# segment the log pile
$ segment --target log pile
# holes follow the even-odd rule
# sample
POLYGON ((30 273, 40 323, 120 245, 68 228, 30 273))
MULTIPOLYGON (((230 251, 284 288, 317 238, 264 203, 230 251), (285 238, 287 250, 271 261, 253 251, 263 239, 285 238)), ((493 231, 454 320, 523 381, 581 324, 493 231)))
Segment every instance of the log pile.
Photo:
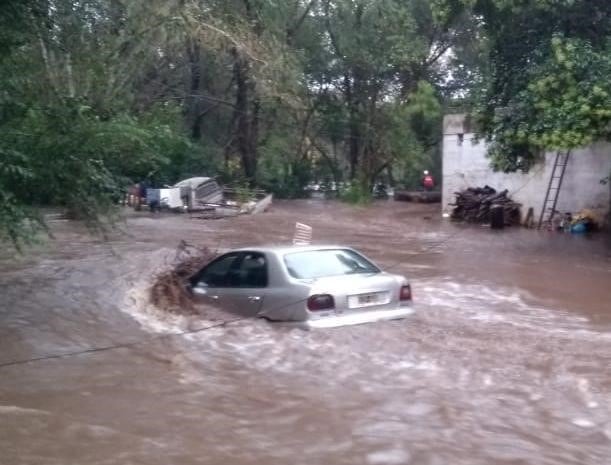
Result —
POLYGON ((454 204, 451 204, 454 208, 451 215, 451 219, 483 224, 489 224, 491 221, 491 210, 493 206, 497 206, 502 207, 504 220, 505 225, 514 225, 520 223, 520 210, 521 204, 512 201, 508 196, 508 190, 504 190, 499 192, 488 186, 481 188, 468 188, 460 192, 455 192, 456 199, 454 204))

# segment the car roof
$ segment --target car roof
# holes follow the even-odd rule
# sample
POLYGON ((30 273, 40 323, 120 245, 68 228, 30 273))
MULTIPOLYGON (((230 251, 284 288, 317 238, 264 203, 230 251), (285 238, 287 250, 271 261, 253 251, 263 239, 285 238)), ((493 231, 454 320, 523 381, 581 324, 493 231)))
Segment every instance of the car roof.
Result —
POLYGON ((289 253, 324 250, 347 249, 353 250, 350 246, 337 245, 270 245, 266 246, 262 246, 244 247, 230 251, 245 251, 254 252, 271 253, 281 255, 289 253))
POLYGON ((193 177, 191 178, 185 179, 175 184, 174 187, 186 187, 191 186, 189 187, 195 188, 206 182, 213 180, 214 180, 214 178, 206 177, 193 177))

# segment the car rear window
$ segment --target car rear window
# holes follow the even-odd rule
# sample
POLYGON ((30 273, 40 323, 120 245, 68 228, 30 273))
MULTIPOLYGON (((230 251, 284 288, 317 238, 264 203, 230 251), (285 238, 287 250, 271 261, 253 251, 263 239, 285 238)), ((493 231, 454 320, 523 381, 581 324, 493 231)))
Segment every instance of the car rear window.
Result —
POLYGON ((284 260, 287 270, 292 277, 299 279, 310 279, 324 277, 363 273, 377 273, 381 271, 376 266, 359 254, 351 250, 345 249, 327 249, 325 250, 314 250, 289 253, 284 255, 284 260))

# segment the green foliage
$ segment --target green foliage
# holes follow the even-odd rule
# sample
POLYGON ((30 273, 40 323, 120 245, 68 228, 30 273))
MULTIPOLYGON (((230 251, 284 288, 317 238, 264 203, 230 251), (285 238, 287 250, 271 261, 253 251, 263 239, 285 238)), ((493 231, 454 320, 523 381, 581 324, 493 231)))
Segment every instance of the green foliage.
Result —
POLYGON ((440 128, 442 117, 442 109, 438 95, 432 85, 425 81, 419 81, 415 90, 409 96, 404 113, 415 138, 423 145, 433 145, 439 140, 440 128))
POLYGON ((608 77, 611 72, 611 54, 606 51, 595 51, 589 43, 576 39, 565 39, 559 35, 551 39, 550 53, 544 61, 527 73, 528 83, 524 89, 507 102, 507 108, 494 117, 492 134, 495 141, 491 153, 494 166, 505 170, 515 168, 521 162, 523 167, 537 159, 537 154, 546 150, 559 150, 583 147, 597 140, 609 138, 611 119, 611 88, 608 77))
POLYGON ((235 199, 240 205, 245 203, 249 201, 249 200, 253 198, 253 192, 248 183, 244 181, 237 183, 234 188, 235 190, 235 194, 236 198, 235 199))
POLYGON ((302 198, 306 196, 305 187, 311 179, 311 164, 306 160, 297 160, 292 162, 277 164, 275 171, 276 175, 271 175, 269 171, 261 182, 261 186, 266 190, 273 193, 279 198, 302 198))
POLYGON ((326 149, 325 159, 330 160, 338 150, 344 159, 335 165, 341 168, 347 163, 348 169, 347 177, 361 184, 363 190, 369 190, 377 178, 382 175, 392 178, 387 172, 396 173, 401 178, 407 177, 407 171, 420 164, 417 160, 438 158, 439 154, 435 147, 438 140, 441 117, 439 93, 433 84, 441 82, 440 58, 448 50, 459 28, 458 17, 461 10, 459 1, 448 6, 443 13, 438 11, 442 6, 419 0, 408 2, 389 0, 374 2, 353 2, 352 1, 324 2, 320 19, 322 32, 330 39, 322 42, 320 54, 330 55, 322 71, 315 72, 318 61, 313 62, 311 76, 313 87, 323 89, 316 97, 317 134, 313 137, 327 138, 322 144, 326 149))
MULTIPOLYGON (((429 83, 422 81, 417 84, 415 90, 409 95, 406 103, 385 106, 380 114, 385 116, 380 122, 384 129, 377 145, 378 154, 384 154, 392 171, 393 177, 401 185, 414 187, 419 185, 422 172, 424 168, 437 174, 437 165, 439 157, 439 149, 438 142, 441 129, 442 111, 438 96, 433 88, 429 83)), ((370 179, 370 188, 376 179, 370 179)))
POLYGON ((351 182, 353 183, 348 183, 345 187, 341 189, 339 193, 339 197, 342 201, 353 204, 364 205, 370 203, 372 199, 372 195, 371 191, 364 182, 351 182))
MULTIPOLYGON (((176 105, 165 103, 157 108, 154 102, 136 105, 135 89, 148 65, 141 61, 148 52, 156 53, 154 39, 145 51, 138 45, 151 28, 135 22, 134 12, 142 13, 144 3, 134 2, 129 11, 116 2, 96 1, 81 3, 59 0, 50 8, 48 3, 34 0, 4 2, 0 8, 0 188, 0 236, 19 247, 45 227, 36 207, 47 205, 64 207, 73 217, 82 218, 93 229, 104 231, 115 215, 114 206, 121 197, 127 183, 180 163, 193 148, 182 132, 182 112, 176 105)), ((148 2, 148 20, 155 21, 158 15, 152 11, 158 2, 148 2)))
POLYGON ((264 143, 260 148, 259 181, 262 187, 281 198, 297 198, 304 196, 304 187, 309 181, 310 164, 301 159, 301 154, 298 153, 298 134, 289 126, 279 121, 268 133, 264 143))
POLYGON ((44 225, 38 213, 16 197, 13 191, 15 186, 24 185, 32 180, 33 174, 28 164, 27 157, 12 148, 6 148, 0 147, 0 241, 8 240, 19 249, 25 244, 31 243, 38 232, 44 229, 44 225))
MULTIPOLYGON (((72 217, 83 219, 94 229, 104 230, 103 218, 112 219, 114 207, 122 197, 129 182, 146 178, 170 164, 171 158, 181 156, 190 150, 190 144, 184 136, 152 117, 139 119, 133 116, 121 115, 104 120, 94 115, 88 107, 76 101, 66 102, 63 106, 29 110, 20 118, 13 119, 4 125, 0 134, 0 151, 4 159, 0 169, 0 188, 3 205, 3 228, 13 241, 18 242, 18 232, 27 218, 37 218, 26 205, 56 205, 65 207, 72 217)), ((41 221, 29 223, 33 226, 41 221)))
MULTIPOLYGON (((114 213, 113 207, 129 183, 145 179, 161 185, 191 176, 221 174, 228 183, 245 177, 282 197, 301 197, 309 181, 352 179, 353 184, 342 196, 356 203, 370 198, 371 186, 380 176, 407 182, 439 163, 438 138, 444 82, 444 57, 455 44, 459 50, 475 32, 473 16, 465 16, 461 0, 381 0, 377 1, 327 0, 279 1, 271 0, 200 0, 70 1, 8 0, 0 8, 0 196, 1 206, 0 233, 17 243, 22 235, 31 236, 40 225, 35 208, 41 205, 61 206, 99 230, 114 213)), ((473 75, 464 71, 463 82, 473 75)))
POLYGON ((476 12, 481 13, 490 44, 490 67, 476 113, 482 133, 492 142, 489 153, 494 168, 505 171, 528 170, 545 150, 566 150, 584 146, 596 140, 609 139, 611 118, 611 88, 608 77, 611 70, 611 10, 605 1, 561 0, 540 0, 532 2, 521 2, 514 0, 480 0, 475 3, 476 12))

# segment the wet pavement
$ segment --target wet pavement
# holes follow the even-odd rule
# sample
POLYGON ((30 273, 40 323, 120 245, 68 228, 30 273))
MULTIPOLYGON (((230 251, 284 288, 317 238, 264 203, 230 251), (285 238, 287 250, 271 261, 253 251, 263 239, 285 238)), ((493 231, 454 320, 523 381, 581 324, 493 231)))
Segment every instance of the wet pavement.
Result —
POLYGON ((369 207, 351 207, 330 201, 276 202, 269 213, 207 222, 184 215, 132 215, 108 243, 93 239, 77 224, 58 220, 51 222, 57 240, 37 247, 19 259, 0 256, 0 464, 148 464, 405 464, 456 465, 611 464, 611 247, 606 239, 512 229, 499 232, 451 224, 441 219, 436 207, 382 201, 369 207), (418 312, 406 320, 307 332, 255 320, 242 320, 223 325, 207 316, 176 316, 160 312, 146 303, 152 276, 171 265, 179 240, 222 250, 236 246, 290 242, 296 220, 313 225, 315 242, 351 244, 388 269, 411 277, 418 312))

